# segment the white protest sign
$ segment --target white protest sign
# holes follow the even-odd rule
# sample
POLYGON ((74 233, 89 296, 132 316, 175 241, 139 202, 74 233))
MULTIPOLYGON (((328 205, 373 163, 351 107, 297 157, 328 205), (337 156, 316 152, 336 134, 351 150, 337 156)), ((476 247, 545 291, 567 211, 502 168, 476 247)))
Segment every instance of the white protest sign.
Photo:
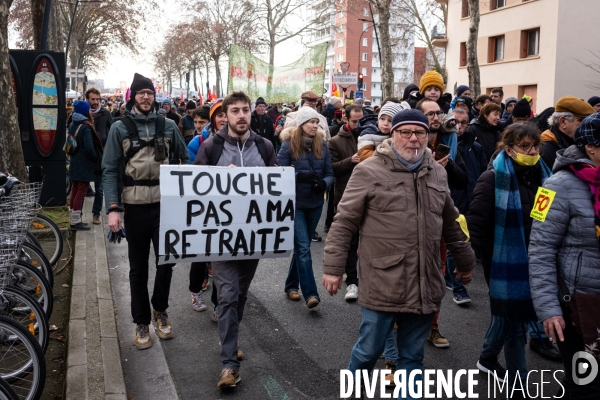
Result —
POLYGON ((350 72, 352 73, 334 73, 333 76, 333 82, 337 84, 356 84, 358 79, 358 73, 354 72, 350 72))
POLYGON ((295 204, 295 175, 293 167, 238 167, 234 168, 220 167, 162 165, 160 171, 161 211, 160 220, 159 264, 200 261, 216 261, 286 257, 293 251, 295 204))

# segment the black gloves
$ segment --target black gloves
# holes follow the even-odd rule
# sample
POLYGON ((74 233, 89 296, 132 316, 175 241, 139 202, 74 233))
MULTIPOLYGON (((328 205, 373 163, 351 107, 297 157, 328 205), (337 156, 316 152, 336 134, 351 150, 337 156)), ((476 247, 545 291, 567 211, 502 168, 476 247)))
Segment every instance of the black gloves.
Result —
POLYGON ((323 180, 317 180, 313 182, 312 187, 312 191, 318 193, 324 193, 326 189, 327 185, 325 181, 323 180))
POLYGON ((116 233, 109 230, 107 237, 110 243, 120 243, 122 239, 126 239, 126 232, 124 228, 120 227, 118 231, 116 233))
POLYGON ((299 172, 296 176, 296 182, 299 183, 304 183, 313 184, 314 182, 315 181, 320 179, 318 175, 316 173, 312 172, 311 173, 299 172))

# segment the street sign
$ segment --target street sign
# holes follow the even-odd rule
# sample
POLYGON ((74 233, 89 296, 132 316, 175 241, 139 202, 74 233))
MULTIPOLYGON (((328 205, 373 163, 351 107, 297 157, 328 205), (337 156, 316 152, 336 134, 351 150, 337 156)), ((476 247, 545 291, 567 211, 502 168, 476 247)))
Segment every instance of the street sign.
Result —
POLYGON ((339 84, 352 85, 356 84, 358 77, 358 73, 352 72, 350 73, 334 73, 333 76, 333 81, 335 84, 339 84))
POLYGON ((361 90, 357 91, 356 91, 355 95, 355 99, 362 99, 364 98, 363 91, 361 90))

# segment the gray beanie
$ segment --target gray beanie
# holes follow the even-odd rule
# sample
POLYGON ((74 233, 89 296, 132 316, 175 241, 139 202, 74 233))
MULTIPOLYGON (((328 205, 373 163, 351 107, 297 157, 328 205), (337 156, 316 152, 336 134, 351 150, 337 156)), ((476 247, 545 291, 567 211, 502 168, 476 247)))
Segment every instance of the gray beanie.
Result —
POLYGON ((341 99, 339 97, 333 96, 329 98, 329 104, 332 104, 333 105, 337 103, 337 102, 341 102, 341 99))
POLYGON ((379 110, 379 115, 387 115, 391 117, 393 119, 396 114, 401 111, 405 109, 401 104, 389 101, 379 110))
POLYGON ((299 127, 305 123, 312 119, 316 119, 319 120, 319 114, 313 109, 309 107, 304 107, 300 108, 296 115, 296 125, 299 127))

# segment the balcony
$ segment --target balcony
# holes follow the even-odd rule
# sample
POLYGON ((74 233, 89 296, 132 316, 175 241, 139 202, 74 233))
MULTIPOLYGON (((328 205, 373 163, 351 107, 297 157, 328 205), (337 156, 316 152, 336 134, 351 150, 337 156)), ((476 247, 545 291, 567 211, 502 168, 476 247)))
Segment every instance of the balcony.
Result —
POLYGON ((438 34, 432 38, 432 44, 437 47, 444 48, 446 48, 448 41, 448 40, 445 35, 446 34, 438 34))

